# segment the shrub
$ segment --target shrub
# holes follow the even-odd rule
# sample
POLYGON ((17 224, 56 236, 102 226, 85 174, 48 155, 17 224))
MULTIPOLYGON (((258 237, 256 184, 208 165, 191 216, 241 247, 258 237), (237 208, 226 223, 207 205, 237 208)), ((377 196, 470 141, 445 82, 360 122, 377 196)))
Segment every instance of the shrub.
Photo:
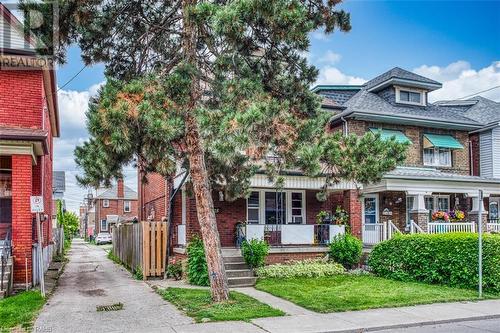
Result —
POLYGON ((317 277, 331 276, 341 274, 345 272, 345 270, 339 263, 326 262, 319 260, 306 260, 302 261, 298 261, 287 264, 276 264, 258 268, 255 272, 259 278, 283 278, 306 277, 310 278, 317 277))
POLYGON ((187 277, 190 284, 202 286, 209 286, 209 281, 208 270, 205 256, 204 247, 202 240, 198 236, 197 238, 192 239, 188 245, 187 250, 188 261, 187 270, 187 277))
MULTIPOLYGON (((478 235, 470 233, 420 234, 399 236, 381 243, 374 247, 369 257, 369 265, 374 273, 380 276, 403 281, 417 281, 444 284, 456 287, 471 288, 476 288, 478 283, 478 235)), ((483 242, 483 287, 492 292, 500 292, 500 235, 484 235, 483 242)))
POLYGON ((138 265, 134 271, 133 275, 134 279, 139 280, 143 280, 144 277, 143 274, 141 266, 138 265))
POLYGON ((355 267, 360 261, 362 253, 362 241, 355 237, 349 234, 335 236, 330 246, 330 250, 329 255, 332 260, 341 264, 348 269, 355 267))
POLYGON ((242 245, 242 254, 245 261, 248 264, 252 267, 255 268, 263 266, 265 264, 265 260, 268 254, 269 250, 269 245, 263 240, 253 239, 249 241, 244 241, 242 245))
POLYGON ((172 278, 176 280, 180 280, 182 277, 182 263, 179 261, 175 262, 173 262, 168 265, 167 268, 167 276, 168 278, 172 278))

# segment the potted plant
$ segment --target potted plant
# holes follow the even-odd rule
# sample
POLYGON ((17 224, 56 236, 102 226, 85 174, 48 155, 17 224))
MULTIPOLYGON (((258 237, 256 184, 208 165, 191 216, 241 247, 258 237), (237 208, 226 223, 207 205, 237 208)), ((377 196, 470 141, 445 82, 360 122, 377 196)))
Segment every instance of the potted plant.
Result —
POLYGON ((337 235, 340 234, 345 234, 346 225, 348 225, 349 221, 349 215, 340 205, 336 207, 335 212, 333 215, 333 225, 330 226, 330 237, 332 238, 337 235))
POLYGON ((316 219, 317 224, 330 224, 332 221, 332 217, 330 213, 326 211, 322 210, 317 214, 316 219))
POLYGON ((447 212, 443 211, 437 211, 432 214, 432 220, 435 221, 440 221, 449 222, 450 220, 450 216, 447 212))

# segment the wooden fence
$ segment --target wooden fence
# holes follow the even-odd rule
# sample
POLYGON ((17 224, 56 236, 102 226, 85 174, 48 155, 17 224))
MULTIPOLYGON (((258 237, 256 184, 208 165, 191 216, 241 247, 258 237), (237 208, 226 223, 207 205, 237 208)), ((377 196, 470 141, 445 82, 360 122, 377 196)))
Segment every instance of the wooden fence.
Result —
POLYGON ((147 222, 137 223, 120 223, 113 228, 113 254, 120 259, 120 261, 134 271, 141 267, 144 278, 158 276, 162 276, 165 270, 164 263, 166 252, 168 227, 166 222, 147 222))

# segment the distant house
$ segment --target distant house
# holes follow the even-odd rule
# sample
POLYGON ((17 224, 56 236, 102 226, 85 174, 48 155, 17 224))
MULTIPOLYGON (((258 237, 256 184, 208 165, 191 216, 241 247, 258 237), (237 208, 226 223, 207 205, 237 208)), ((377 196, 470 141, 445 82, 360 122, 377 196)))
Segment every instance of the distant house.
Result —
POLYGON ((105 189, 94 198, 93 204, 95 211, 95 219, 96 223, 94 233, 97 234, 100 232, 110 232, 113 225, 121 221, 132 220, 138 216, 138 196, 136 191, 125 185, 122 179, 118 179, 117 183, 112 186, 111 188, 105 189))
POLYGON ((53 173, 52 196, 53 200, 52 217, 52 224, 53 228, 57 227, 57 201, 60 200, 64 211, 66 207, 64 199, 65 185, 65 171, 54 171, 53 173))

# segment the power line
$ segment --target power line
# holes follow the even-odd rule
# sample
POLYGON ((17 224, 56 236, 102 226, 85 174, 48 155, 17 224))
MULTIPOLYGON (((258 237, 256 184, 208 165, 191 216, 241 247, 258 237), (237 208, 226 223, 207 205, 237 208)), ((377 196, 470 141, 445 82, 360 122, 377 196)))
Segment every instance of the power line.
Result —
POLYGON ((60 87, 57 89, 56 93, 58 92, 66 86, 71 82, 86 68, 87 68, 87 65, 85 65, 75 74, 67 81, 60 87))
POLYGON ((464 99, 469 97, 473 97, 474 96, 482 93, 487 92, 500 87, 500 85, 498 85, 493 87, 492 87, 485 90, 474 93, 475 94, 468 95, 464 97, 458 98, 458 100, 464 99))

